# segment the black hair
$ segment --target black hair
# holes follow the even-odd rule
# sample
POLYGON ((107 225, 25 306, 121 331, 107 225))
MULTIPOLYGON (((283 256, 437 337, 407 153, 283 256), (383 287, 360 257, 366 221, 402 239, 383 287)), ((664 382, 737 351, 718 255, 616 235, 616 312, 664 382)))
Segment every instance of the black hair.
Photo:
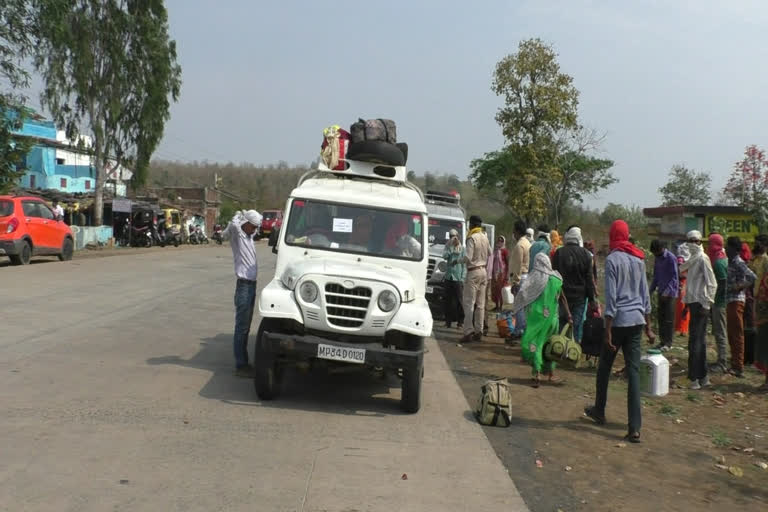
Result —
POLYGON ((742 248, 742 243, 740 238, 736 236, 732 236, 727 238, 726 247, 736 251, 738 253, 740 253, 742 248))
POLYGON ((768 250, 768 235, 760 234, 755 237, 755 241, 753 249, 753 254, 765 254, 768 250))
POLYGON ((654 239, 650 244, 650 248, 651 252, 655 254, 655 253, 659 251, 667 248, 667 243, 664 241, 658 239, 654 239))
POLYGON ((539 232, 543 232, 548 234, 550 233, 550 229, 549 228, 546 224, 542 224, 537 228, 539 232))
POLYGON ((521 219, 515 222, 514 226, 514 230, 517 234, 521 235, 525 235, 526 234, 527 226, 525 222, 521 219))

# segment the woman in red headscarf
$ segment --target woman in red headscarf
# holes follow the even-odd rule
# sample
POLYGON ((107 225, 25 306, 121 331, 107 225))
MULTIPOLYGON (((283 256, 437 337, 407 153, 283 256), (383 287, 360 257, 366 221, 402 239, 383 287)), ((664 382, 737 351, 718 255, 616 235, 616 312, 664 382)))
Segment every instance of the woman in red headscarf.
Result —
MULTIPOLYGON (((679 290, 679 294, 677 299, 675 317, 675 330, 680 335, 688 335, 689 331, 690 316, 687 308, 683 301, 686 293, 686 279, 687 272, 679 272, 679 279, 680 283, 679 290)), ((686 262, 690 257, 690 253, 686 244, 681 244, 678 249, 678 264, 679 266, 686 262)))
POLYGON ((718 233, 711 233, 709 239, 707 250, 718 285, 714 303, 711 309, 712 332, 716 343, 718 357, 717 362, 710 365, 710 372, 726 373, 727 369, 727 337, 726 302, 725 298, 728 262, 724 247, 724 238, 718 233))

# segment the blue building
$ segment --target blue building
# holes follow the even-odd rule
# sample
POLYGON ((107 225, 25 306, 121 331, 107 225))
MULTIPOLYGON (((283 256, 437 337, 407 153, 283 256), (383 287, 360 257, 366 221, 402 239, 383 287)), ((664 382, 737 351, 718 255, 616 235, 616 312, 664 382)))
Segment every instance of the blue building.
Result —
MULTIPOLYGON (((69 193, 92 193, 96 185, 95 170, 92 164, 92 158, 86 149, 80 148, 69 143, 64 132, 57 129, 54 123, 33 112, 29 112, 21 129, 15 132, 19 136, 33 140, 34 146, 26 157, 24 164, 27 173, 21 178, 20 186, 31 189, 53 189, 69 193)), ((131 172, 123 169, 122 176, 113 176, 109 173, 110 190, 116 190, 118 196, 124 196, 126 188, 124 181, 131 178, 131 172)), ((90 138, 83 136, 81 140, 86 148, 90 145, 90 138)))

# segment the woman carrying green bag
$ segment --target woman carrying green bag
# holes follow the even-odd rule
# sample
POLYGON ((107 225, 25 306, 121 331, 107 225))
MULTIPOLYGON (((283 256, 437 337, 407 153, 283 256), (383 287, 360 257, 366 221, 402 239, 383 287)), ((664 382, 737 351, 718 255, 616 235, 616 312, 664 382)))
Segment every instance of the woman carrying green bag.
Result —
POLYGON ((526 309, 527 326, 521 342, 523 360, 531 364, 533 373, 534 387, 538 387, 542 370, 548 375, 549 382, 558 384, 559 380, 554 376, 555 362, 544 362, 543 351, 545 343, 559 330, 558 301, 561 303, 567 315, 569 324, 573 322, 565 297, 562 292, 562 277, 558 272, 553 270, 548 256, 543 253, 538 253, 535 258, 532 271, 515 297, 512 309, 514 315, 522 309, 526 309))

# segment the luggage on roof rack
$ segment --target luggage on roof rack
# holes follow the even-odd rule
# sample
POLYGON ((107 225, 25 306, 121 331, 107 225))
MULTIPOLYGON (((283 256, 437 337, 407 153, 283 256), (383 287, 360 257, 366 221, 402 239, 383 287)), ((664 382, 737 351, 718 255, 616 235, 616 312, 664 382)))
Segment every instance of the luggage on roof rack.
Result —
POLYGON ((460 205, 460 195, 457 193, 450 193, 435 191, 427 191, 425 194, 425 198, 428 202, 449 204, 460 205))

